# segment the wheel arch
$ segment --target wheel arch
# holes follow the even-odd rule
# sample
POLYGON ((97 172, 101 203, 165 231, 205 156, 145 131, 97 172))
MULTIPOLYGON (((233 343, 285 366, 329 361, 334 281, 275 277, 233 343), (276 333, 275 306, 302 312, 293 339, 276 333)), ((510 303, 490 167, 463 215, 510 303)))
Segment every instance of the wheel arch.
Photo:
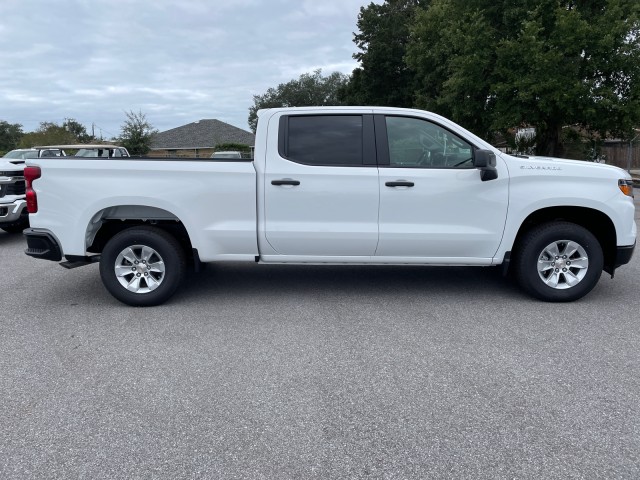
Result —
POLYGON ((163 230, 175 237, 189 257, 194 254, 191 239, 187 230, 183 223, 176 215, 169 211, 161 208, 141 205, 119 205, 104 208, 95 214, 87 226, 85 234, 85 244, 87 252, 96 253, 101 253, 107 242, 114 236, 123 230, 137 226, 153 226, 163 230))
POLYGON ((563 221, 577 224, 590 231, 597 239, 601 246, 604 257, 604 272, 612 274, 615 267, 617 238, 615 226, 610 217, 601 211, 587 207, 569 206, 557 206, 543 208, 531 213, 522 223, 516 235, 513 246, 513 252, 517 251, 524 235, 533 228, 539 225, 556 221, 563 221))

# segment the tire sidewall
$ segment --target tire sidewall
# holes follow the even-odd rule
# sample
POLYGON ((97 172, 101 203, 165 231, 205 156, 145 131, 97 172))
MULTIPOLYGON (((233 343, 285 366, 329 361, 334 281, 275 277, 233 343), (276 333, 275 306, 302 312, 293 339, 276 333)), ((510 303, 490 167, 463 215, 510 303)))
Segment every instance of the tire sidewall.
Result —
POLYGON ((133 306, 152 306, 161 304, 171 297, 181 283, 186 264, 182 250, 176 240, 164 231, 152 227, 129 228, 114 236, 105 246, 102 253, 100 263, 100 274, 104 285, 115 298, 124 303, 133 306), (115 274, 115 263, 118 256, 124 249, 134 245, 143 245, 152 248, 162 257, 165 267, 165 275, 161 284, 155 290, 145 293, 133 293, 120 284, 115 274))
POLYGON ((518 281, 527 292, 542 300, 558 302, 574 301, 589 293, 596 285, 601 275, 604 261, 601 247, 595 236, 586 229, 578 225, 564 222, 558 222, 541 226, 534 229, 527 234, 518 257, 517 270, 518 281), (587 254, 589 263, 586 275, 576 286, 565 289, 555 289, 545 284, 539 275, 537 265, 540 253, 550 244, 562 240, 574 241, 584 248, 587 254))
POLYGON ((29 223, 28 219, 23 219, 15 223, 0 226, 1 229, 8 233, 14 234, 21 233, 27 228, 29 227, 29 223))

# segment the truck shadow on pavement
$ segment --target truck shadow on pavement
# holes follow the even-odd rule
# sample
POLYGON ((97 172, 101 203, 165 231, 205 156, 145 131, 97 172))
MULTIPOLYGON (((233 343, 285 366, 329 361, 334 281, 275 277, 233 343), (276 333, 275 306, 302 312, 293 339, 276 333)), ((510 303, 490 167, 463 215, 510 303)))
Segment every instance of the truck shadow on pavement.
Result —
POLYGON ((200 273, 190 272, 174 298, 179 301, 198 297, 205 298, 212 295, 236 297, 262 295, 299 295, 320 294, 331 296, 369 295, 374 296, 428 296, 435 295, 460 300, 461 292, 467 297, 495 297, 499 295, 522 296, 521 292, 509 278, 504 278, 501 267, 443 267, 411 266, 374 266, 262 265, 232 263, 228 264, 210 264, 200 273))
POLYGON ((19 245, 19 244, 23 243, 26 250, 26 240, 24 236, 20 233, 7 233, 0 229, 0 248, 2 248, 19 245))

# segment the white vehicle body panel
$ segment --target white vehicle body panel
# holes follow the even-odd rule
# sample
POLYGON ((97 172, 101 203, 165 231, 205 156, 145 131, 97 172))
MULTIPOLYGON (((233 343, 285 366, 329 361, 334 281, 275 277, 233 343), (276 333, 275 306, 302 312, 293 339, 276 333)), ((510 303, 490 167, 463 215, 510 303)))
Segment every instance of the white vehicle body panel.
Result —
MULTIPOLYGON (((260 120, 269 123, 269 130, 276 133, 267 137, 265 167, 259 170, 262 178, 259 182, 263 192, 263 207, 260 215, 264 238, 262 246, 267 243, 273 253, 296 258, 311 257, 368 257, 374 255, 378 240, 378 204, 379 200, 378 171, 376 167, 311 166, 293 162, 281 157, 278 151, 278 124, 281 114, 260 120), (272 180, 293 179, 301 182, 298 186, 286 185, 280 186, 272 185, 272 180)), ((343 109, 339 113, 371 113, 370 109, 343 109)), ((313 113, 313 109, 297 109, 297 113, 313 113)))
POLYGON ((618 247, 634 245, 637 233, 634 218, 634 207, 633 198, 622 194, 617 187, 619 179, 631 178, 624 170, 608 165, 582 161, 536 157, 522 158, 501 154, 509 170, 511 188, 509 204, 509 210, 503 242, 496 255, 496 261, 501 261, 505 253, 511 249, 519 229, 522 224, 529 215, 542 209, 554 207, 584 207, 603 212, 611 219, 615 227, 618 247))
MULTIPOLYGON (((508 177, 503 174, 496 181, 481 182, 478 169, 414 169, 389 168, 380 170, 380 222, 379 243, 376 256, 386 257, 469 258, 485 258, 490 263, 501 241, 508 208, 508 177), (386 187, 385 182, 403 180, 414 182, 415 187, 386 187)), ((502 166, 499 170, 506 172, 506 167, 502 166)))
MULTIPOLYGON (((168 161, 128 160, 116 163, 112 160, 61 159, 48 159, 40 165, 45 173, 42 179, 34 182, 39 204, 38 213, 29 215, 33 229, 45 229, 54 233, 60 242, 65 255, 85 255, 87 246, 87 230, 92 223, 100 220, 101 211, 108 216, 110 208, 126 205, 152 207, 169 212, 164 218, 174 217, 183 223, 190 237, 193 248, 197 248, 202 261, 233 260, 253 260, 258 253, 256 238, 256 195, 255 172, 251 162, 168 161)), ((37 165, 35 160, 29 164, 37 165)))

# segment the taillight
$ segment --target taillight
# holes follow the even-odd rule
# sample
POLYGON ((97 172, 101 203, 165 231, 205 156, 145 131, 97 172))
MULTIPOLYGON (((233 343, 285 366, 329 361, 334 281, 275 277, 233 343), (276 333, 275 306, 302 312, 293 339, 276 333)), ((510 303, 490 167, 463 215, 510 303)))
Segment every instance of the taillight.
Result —
POLYGON ((26 186, 26 194, 27 210, 30 214, 38 212, 37 196, 36 192, 32 187, 32 182, 36 179, 41 178, 41 171, 40 167, 36 166, 27 166, 24 170, 24 174, 26 186))

